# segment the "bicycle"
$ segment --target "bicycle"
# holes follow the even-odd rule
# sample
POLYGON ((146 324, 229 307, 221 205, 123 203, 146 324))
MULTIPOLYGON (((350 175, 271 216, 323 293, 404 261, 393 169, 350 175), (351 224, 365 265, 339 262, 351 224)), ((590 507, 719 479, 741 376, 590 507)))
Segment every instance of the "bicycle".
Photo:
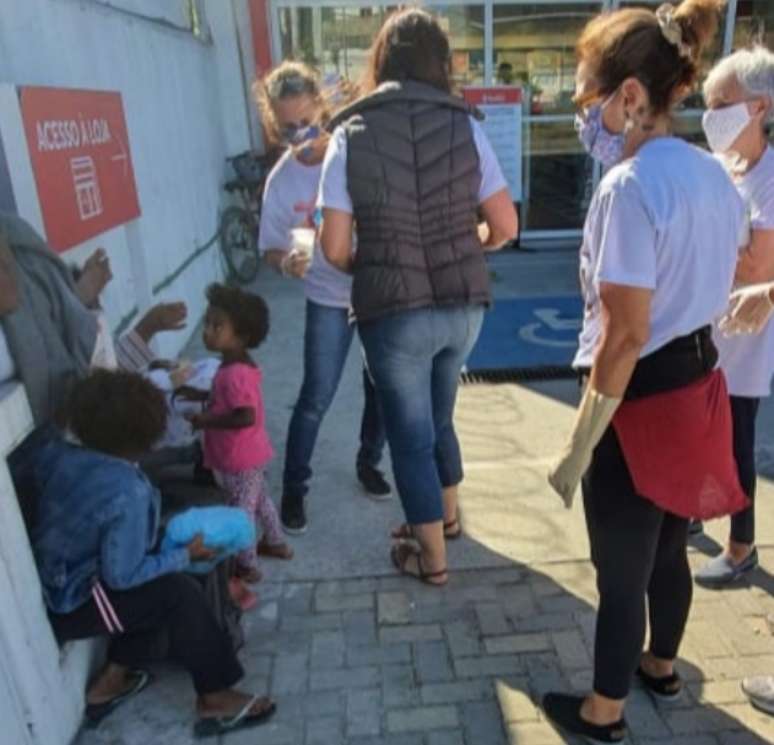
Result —
POLYGON ((236 194, 243 204, 228 206, 221 215, 219 227, 220 246, 230 277, 242 284, 247 284, 257 277, 260 266, 260 257, 257 246, 263 191, 269 170, 269 156, 257 154, 253 151, 246 151, 235 156, 227 158, 237 177, 226 182, 223 188, 230 194, 236 194))

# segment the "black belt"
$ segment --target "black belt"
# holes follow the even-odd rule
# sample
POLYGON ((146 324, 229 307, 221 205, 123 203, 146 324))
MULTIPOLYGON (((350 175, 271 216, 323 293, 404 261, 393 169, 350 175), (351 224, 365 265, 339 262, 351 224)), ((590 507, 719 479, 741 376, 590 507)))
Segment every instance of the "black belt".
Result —
MULTIPOLYGON (((624 400, 632 400, 676 389, 690 384, 703 377, 717 366, 718 352, 712 340, 712 331, 710 326, 705 326, 690 334, 674 339, 659 349, 638 360, 624 396, 624 400)), ((579 372, 582 380, 590 374, 590 368, 580 368, 579 372)))

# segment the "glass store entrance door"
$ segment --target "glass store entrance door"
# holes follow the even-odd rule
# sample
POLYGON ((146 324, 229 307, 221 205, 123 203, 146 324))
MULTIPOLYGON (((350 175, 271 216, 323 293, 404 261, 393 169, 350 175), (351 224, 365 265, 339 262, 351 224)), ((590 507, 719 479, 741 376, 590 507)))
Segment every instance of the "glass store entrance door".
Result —
POLYGON ((503 82, 504 72, 525 89, 523 148, 524 155, 523 168, 524 198, 521 208, 521 228, 532 237, 554 237, 568 232, 575 233, 581 228, 593 188, 594 167, 578 141, 574 127, 575 45, 582 29, 588 21, 603 9, 603 3, 585 0, 496 2, 493 6, 493 67, 498 81, 503 82))

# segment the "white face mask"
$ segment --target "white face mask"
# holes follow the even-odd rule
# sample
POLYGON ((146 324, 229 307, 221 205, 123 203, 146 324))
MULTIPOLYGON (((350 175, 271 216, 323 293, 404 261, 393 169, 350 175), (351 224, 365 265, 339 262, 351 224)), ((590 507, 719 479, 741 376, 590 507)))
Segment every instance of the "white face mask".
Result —
POLYGON ((708 110, 704 113, 702 124, 709 145, 713 152, 724 153, 728 151, 752 120, 746 102, 722 108, 708 110))

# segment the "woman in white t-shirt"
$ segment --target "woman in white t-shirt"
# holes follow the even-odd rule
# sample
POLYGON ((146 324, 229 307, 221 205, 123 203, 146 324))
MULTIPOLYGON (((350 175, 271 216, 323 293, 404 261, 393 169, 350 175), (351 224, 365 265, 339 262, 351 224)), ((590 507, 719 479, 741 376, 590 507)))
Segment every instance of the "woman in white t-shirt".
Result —
MULTIPOLYGON (((299 227, 313 228, 320 177, 328 137, 322 128, 328 116, 328 105, 323 96, 317 74, 307 66, 296 62, 284 62, 255 87, 265 128, 270 138, 287 146, 287 150, 269 175, 264 193, 259 236, 259 249, 269 264, 287 276, 303 280, 306 297, 306 324, 304 340, 304 378, 287 434, 281 513, 283 528, 290 534, 304 533, 307 525, 304 499, 312 473, 310 464, 320 426, 338 388, 355 330, 348 317, 352 279, 328 263, 316 244, 311 257, 293 249, 291 231, 299 227)), ((381 412, 372 383, 364 369, 363 378, 365 400, 360 435, 361 444, 356 461, 357 475, 365 490, 376 498, 387 498, 391 490, 378 467, 385 441, 381 412)))
POLYGON ((731 414, 722 373, 716 370, 717 354, 711 339, 711 324, 727 307, 744 219, 743 203, 717 159, 671 135, 671 109, 696 81, 701 53, 714 34, 722 0, 686 0, 676 8, 628 9, 598 16, 589 23, 578 42, 577 104, 579 137, 592 155, 611 167, 595 193, 587 217, 581 254, 581 280, 586 310, 575 364, 586 384, 572 437, 548 479, 569 506, 582 477, 584 507, 600 598, 595 641, 593 692, 585 698, 550 692, 543 701, 547 715, 565 730, 601 743, 625 740, 624 706, 635 673, 652 696, 669 699, 679 695, 683 683, 673 669, 692 599, 692 580, 686 550, 688 519, 698 511, 708 514, 726 513, 745 504, 732 457, 731 414), (646 651, 646 600, 650 632, 646 651))
MULTIPOLYGON (((708 108, 704 118, 704 127, 710 147, 717 153, 728 170, 747 207, 750 224, 749 242, 741 252, 735 276, 737 287, 774 281, 774 150, 768 142, 766 128, 774 118, 774 54, 763 47, 738 51, 718 63, 710 73, 704 85, 704 94, 708 108)), ((754 500, 756 481, 755 454, 755 422, 760 398, 768 396, 774 367, 774 325, 769 324, 760 334, 727 337, 721 332, 715 332, 715 342, 719 349, 721 366, 727 378, 733 415, 735 456, 742 486, 750 499, 754 500)), ((696 581, 709 587, 721 587, 737 580, 758 565, 755 537, 754 508, 750 507, 732 517, 729 543, 723 553, 711 560, 696 573, 696 581)), ((695 522, 692 532, 698 532, 702 524, 695 522)))

